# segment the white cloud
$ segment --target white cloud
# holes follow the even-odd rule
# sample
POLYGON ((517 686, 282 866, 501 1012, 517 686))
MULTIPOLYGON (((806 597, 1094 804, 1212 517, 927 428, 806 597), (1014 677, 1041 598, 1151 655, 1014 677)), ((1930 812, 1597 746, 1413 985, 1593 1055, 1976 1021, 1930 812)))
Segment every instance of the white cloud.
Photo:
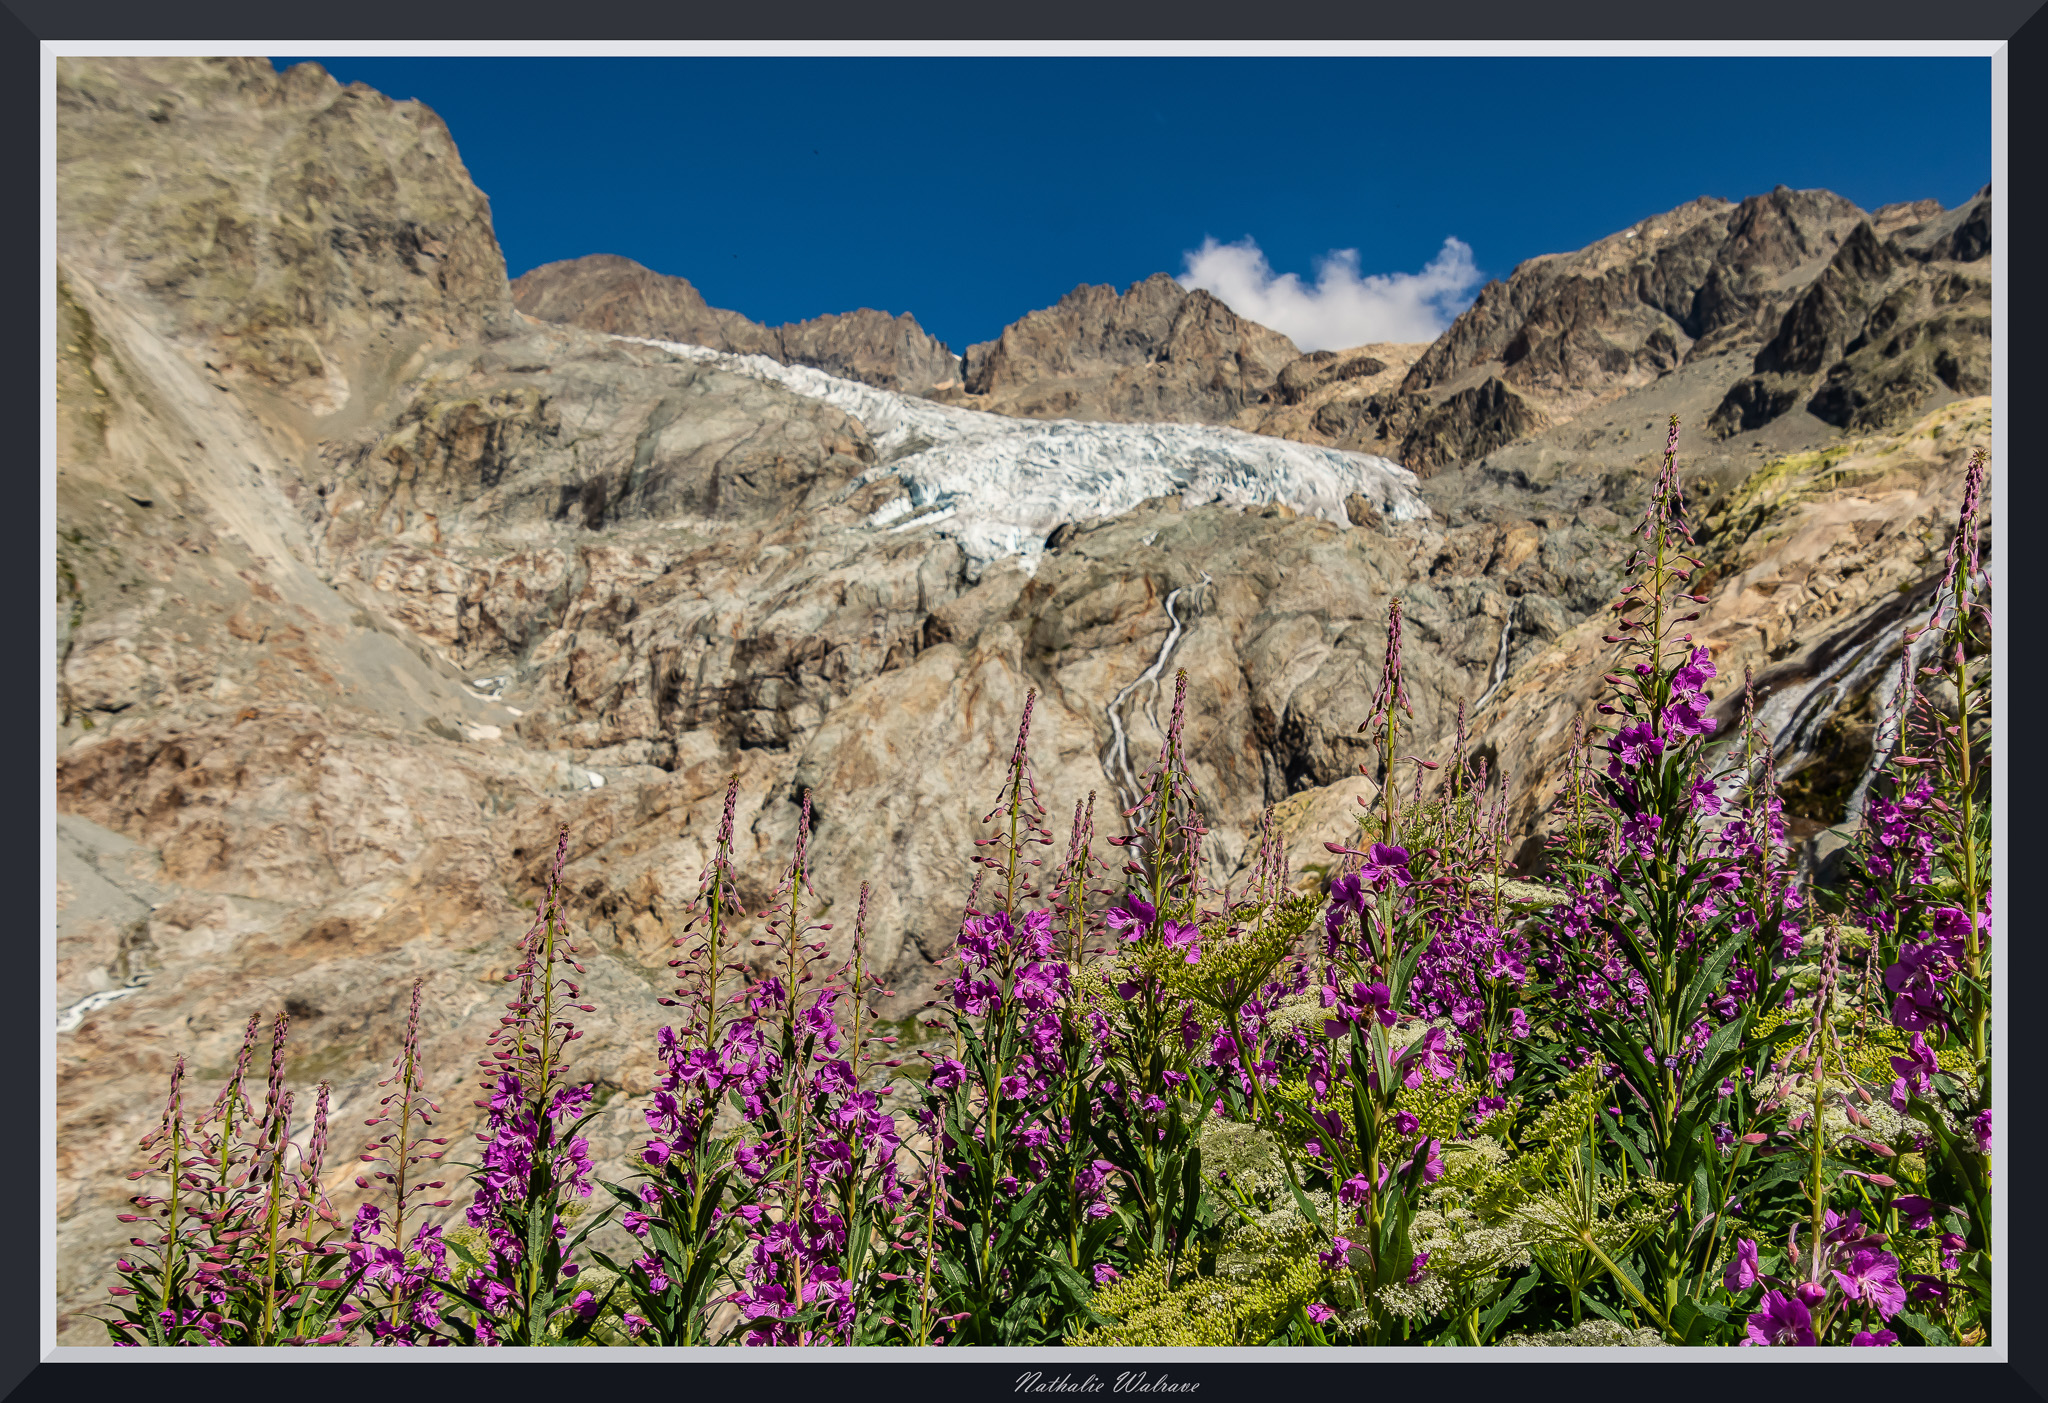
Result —
POLYGON ((1474 265, 1471 247, 1455 237, 1447 238, 1440 252, 1418 273, 1360 275, 1357 249, 1334 250, 1318 261, 1314 283, 1304 283, 1296 273, 1276 274, 1252 238, 1223 245, 1208 237, 1201 249, 1187 252, 1179 281, 1185 288, 1207 290, 1240 315, 1288 335, 1302 350, 1341 349, 1374 342, 1410 342, 1434 340, 1466 305, 1483 276, 1474 265))

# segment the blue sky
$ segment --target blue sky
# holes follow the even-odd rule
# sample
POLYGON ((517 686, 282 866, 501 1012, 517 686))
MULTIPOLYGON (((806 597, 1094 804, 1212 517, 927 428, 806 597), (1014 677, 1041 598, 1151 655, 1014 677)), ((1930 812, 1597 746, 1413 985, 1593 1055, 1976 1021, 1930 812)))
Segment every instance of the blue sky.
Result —
POLYGON ((552 260, 608 251, 693 281, 710 302, 769 324, 864 306, 911 314, 958 352, 1085 282, 1125 285, 1162 270, 1207 286, 1309 345, 1428 337, 1489 278, 1538 253, 1569 251, 1704 194, 1736 199, 1779 185, 1828 188, 1865 207, 1930 196, 1954 207, 1990 180, 1990 61, 1983 59, 320 59, 337 78, 426 103, 447 120, 473 178, 488 197, 511 275, 552 260))

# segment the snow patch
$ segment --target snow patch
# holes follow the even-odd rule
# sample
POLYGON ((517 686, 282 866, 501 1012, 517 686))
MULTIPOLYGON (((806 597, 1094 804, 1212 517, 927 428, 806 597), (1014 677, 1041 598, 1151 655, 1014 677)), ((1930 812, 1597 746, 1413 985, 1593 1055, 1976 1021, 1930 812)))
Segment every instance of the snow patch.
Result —
POLYGON ((1017 555, 1033 566, 1049 534, 1061 524, 1121 515, 1148 499, 1177 492, 1188 507, 1218 502, 1250 508, 1278 503, 1349 529, 1345 498, 1361 495, 1385 518, 1397 521, 1427 517, 1414 473, 1388 459, 1210 426, 1182 424, 1117 424, 1030 420, 942 405, 827 375, 815 369, 648 338, 617 337, 784 387, 840 409, 864 424, 880 459, 855 485, 894 475, 908 492, 871 516, 869 525, 898 532, 929 527, 961 544, 973 576, 996 559, 1017 555))

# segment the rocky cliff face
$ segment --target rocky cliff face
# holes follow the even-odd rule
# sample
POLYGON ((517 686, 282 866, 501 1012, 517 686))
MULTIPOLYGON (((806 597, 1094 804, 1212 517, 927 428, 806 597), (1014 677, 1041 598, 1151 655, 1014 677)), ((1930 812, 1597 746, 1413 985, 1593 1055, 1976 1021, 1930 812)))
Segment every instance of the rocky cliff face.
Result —
POLYGON ((1390 386, 1333 397, 1322 409, 1318 432, 1335 445, 1389 456, 1424 474, 1481 461, 1500 448, 1598 412, 1681 371, 1722 382, 1712 413, 1713 431, 1721 437, 1765 427, 1799 406, 1807 412, 1772 441, 1789 448, 1841 428, 1894 427, 1952 397, 1983 393, 1988 352, 1988 284, 1962 264, 1988 247, 1988 191, 1946 215, 1930 202, 1881 210, 1882 237, 1862 210, 1827 192, 1780 189, 1736 203, 1703 198, 1573 253, 1535 258, 1480 291, 1472 306, 1390 386))
POLYGON ((1033 312, 1007 327, 995 341, 970 346, 963 360, 965 404, 1010 415, 1120 422, 1161 420, 1222 424, 1266 394, 1299 352, 1285 336, 1242 318, 1205 291, 1189 291, 1163 272, 1118 293, 1110 286, 1080 286, 1051 308, 1033 312))
POLYGON ((1858 224, 1822 272, 1788 307, 1773 337, 1754 355, 1753 372, 1731 387, 1709 423, 1721 435, 1758 427, 1801 405, 1813 416, 1841 429, 1865 431, 1899 425, 1937 395, 1983 395, 1990 387, 1990 280, 1978 265, 1989 253, 1989 188, 1959 210, 1899 229, 1881 240, 1869 221, 1858 224))
POLYGON ((297 427, 344 412, 358 392, 374 397, 415 350, 495 335, 513 319, 487 201, 471 182, 443 122, 420 103, 393 101, 359 84, 344 89, 311 64, 279 76, 265 60, 66 61, 58 87, 58 234, 61 260, 114 292, 147 300, 155 327, 181 345, 207 348, 206 368, 234 387, 276 405, 276 417, 297 427))
POLYGON ((688 343, 733 353, 765 355, 784 364, 809 366, 840 377, 908 394, 926 395, 959 387, 959 361, 944 344, 923 331, 908 313, 895 317, 868 308, 772 327, 759 325, 737 313, 710 307, 687 279, 655 273, 632 261, 613 255, 593 255, 534 268, 512 283, 512 295, 519 310, 538 319, 606 333, 688 343))
MULTIPOLYGON (((986 811, 1028 690, 1038 689, 1033 755, 1062 834, 1092 790, 1105 828, 1158 745, 1176 667, 1191 672, 1189 730, 1219 876, 1242 857, 1250 826, 1269 803, 1303 868, 1344 834, 1360 794, 1358 729, 1378 673, 1388 601, 1403 600, 1419 746, 1439 754, 1460 703, 1476 747, 1508 768, 1536 812, 1577 711, 1606 667, 1598 627, 1667 415, 1703 424, 1861 222, 1825 199, 1704 203, 1583 253, 1522 270, 1431 349, 1382 346, 1306 357, 1200 294, 1102 288, 981 351, 975 400, 1155 413, 1297 438, 1322 450, 1388 442, 1368 405, 1404 404, 1410 433, 1444 446, 1418 517, 1356 493, 1325 518, 1173 491, 1111 515, 1077 511, 1027 554, 972 568, 956 521, 898 470, 930 444, 884 390, 821 390, 608 334, 697 313, 677 281, 596 280, 626 293, 576 301, 593 326, 514 312, 486 205, 417 105, 339 87, 311 66, 273 75, 258 62, 64 60, 58 65, 58 1215, 61 1309, 102 1300, 134 1142, 159 1110, 170 1057, 190 1053, 202 1083, 231 1061, 249 1010, 291 1008, 294 1078, 331 1081, 337 1125, 356 1124, 399 1039, 413 977, 428 977, 425 1042, 454 1134, 469 1112, 458 1080, 502 999, 558 822, 571 827, 570 918, 590 939, 588 1018, 577 1065, 611 1098, 592 1135, 603 1173, 617 1174, 652 1082, 666 963, 697 884, 727 776, 742 777, 738 820, 743 895, 763 905, 787 855, 804 789, 813 793, 823 896, 847 905, 872 882, 878 949, 904 1015, 926 996, 970 876, 973 822, 986 811), (1696 237, 1711 253, 1669 274, 1654 306, 1724 309, 1684 319, 1615 290, 1655 284, 1669 245, 1696 237)), ((1884 428, 1840 436, 1803 408, 1708 445, 1689 430, 1684 455, 1714 599, 1702 629, 1729 674, 1747 659, 1797 722, 1826 685, 1869 676, 1866 638, 1936 568, 1964 454, 1988 432, 1989 406, 1947 395, 1884 428)), ((1902 250, 1839 362, 1880 354, 1921 313, 1901 302, 1891 336, 1869 331, 1887 299, 1920 273, 1982 275, 1973 214, 1880 210, 1871 235, 1902 250)), ((1092 426, 1034 426, 1083 501, 1101 446, 1092 426)), ((1117 452, 1161 452, 1159 435, 1119 428, 1117 452)), ((94 1327, 67 1313, 60 1338, 92 1342, 94 1327)))

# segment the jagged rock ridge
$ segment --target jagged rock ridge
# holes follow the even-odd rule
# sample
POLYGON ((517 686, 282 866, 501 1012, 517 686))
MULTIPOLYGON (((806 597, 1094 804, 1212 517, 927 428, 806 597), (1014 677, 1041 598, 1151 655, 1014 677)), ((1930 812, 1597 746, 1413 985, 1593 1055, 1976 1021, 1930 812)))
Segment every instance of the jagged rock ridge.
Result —
POLYGON ((520 311, 542 320, 608 333, 692 344, 740 355, 762 355, 786 365, 809 366, 839 377, 903 393, 925 395, 958 388, 961 364, 944 343, 924 332, 908 313, 896 316, 866 308, 772 327, 757 324, 736 312, 710 307, 688 279, 656 273, 631 260, 614 255, 592 255, 533 268, 511 283, 512 297, 520 311))
POLYGON ((1950 397, 1978 394, 1988 383, 1988 284, 1962 266, 1989 249, 1988 191, 1947 214, 1935 202, 1889 207, 1875 216, 1888 232, 1879 241, 1863 211, 1830 192, 1779 189, 1735 203, 1709 197, 1641 222, 1577 252, 1534 258, 1485 288, 1442 336, 1414 359, 1399 383, 1325 397, 1312 424, 1287 427, 1287 416, 1266 412, 1278 431, 1393 458, 1424 475, 1472 463, 1552 426, 1572 425, 1677 372, 1720 381, 1712 409, 1717 433, 1755 431, 1803 403, 1813 420, 1790 431, 1784 446, 1833 428, 1894 427, 1950 397))
POLYGON ((963 360, 965 401, 978 408, 1028 417, 1127 422, 1166 420, 1221 424, 1271 390, 1283 369, 1300 355, 1292 342, 1279 333, 1242 318, 1205 290, 1190 291, 1162 272, 1119 292, 1107 285, 1078 287, 1050 308, 1032 312, 1009 326, 993 341, 970 346, 963 360))

